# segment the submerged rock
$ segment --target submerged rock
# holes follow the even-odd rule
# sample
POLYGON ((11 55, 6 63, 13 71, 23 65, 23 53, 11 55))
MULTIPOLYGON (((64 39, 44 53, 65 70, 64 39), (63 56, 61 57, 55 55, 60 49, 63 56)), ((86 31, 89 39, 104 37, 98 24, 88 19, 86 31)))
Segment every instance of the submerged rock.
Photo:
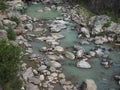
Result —
POLYGON ((64 36, 58 33, 51 33, 51 36, 56 40, 64 38, 64 36))
POLYGON ((78 45, 74 45, 74 49, 77 50, 81 50, 82 48, 82 47, 78 45))

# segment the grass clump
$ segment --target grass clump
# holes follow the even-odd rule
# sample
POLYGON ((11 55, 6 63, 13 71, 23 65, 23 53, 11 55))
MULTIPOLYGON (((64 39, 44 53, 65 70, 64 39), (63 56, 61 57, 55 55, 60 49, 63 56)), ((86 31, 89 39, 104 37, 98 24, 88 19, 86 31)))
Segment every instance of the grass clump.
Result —
POLYGON ((20 19, 19 18, 15 16, 11 16, 9 19, 12 21, 16 22, 18 26, 19 22, 20 24, 20 19))
POLYGON ((110 26, 111 24, 111 22, 106 22, 103 26, 103 27, 107 27, 106 28, 110 26))
POLYGON ((1 40, 0 43, 0 85, 4 87, 2 88, 5 90, 21 90, 18 88, 20 88, 22 84, 20 80, 17 75, 19 68, 19 62, 21 61, 22 57, 21 52, 21 48, 10 43, 10 42, 3 40, 1 40))
POLYGON ((0 1, 0 9, 3 14, 6 10, 7 8, 8 10, 8 5, 4 2, 6 1, 0 1))
POLYGON ((16 38, 16 34, 13 29, 12 27, 13 26, 9 24, 8 26, 7 24, 7 30, 6 28, 7 34, 7 36, 9 40, 15 40, 16 38))

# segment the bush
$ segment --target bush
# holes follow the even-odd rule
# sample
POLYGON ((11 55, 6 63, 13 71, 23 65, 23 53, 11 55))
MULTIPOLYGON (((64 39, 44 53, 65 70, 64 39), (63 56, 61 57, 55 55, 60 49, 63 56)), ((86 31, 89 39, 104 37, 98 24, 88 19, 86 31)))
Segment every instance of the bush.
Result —
POLYGON ((18 25, 20 22, 19 18, 15 17, 17 16, 12 16, 11 15, 10 20, 16 22, 18 25))
POLYGON ((16 78, 18 69, 18 65, 21 59, 21 48, 17 46, 12 45, 14 44, 9 43, 6 41, 2 40, 1 42, 0 40, 0 85, 4 86, 5 84, 11 81, 12 81, 16 78))
POLYGON ((12 26, 13 25, 7 25, 7 30, 6 28, 7 34, 7 36, 9 40, 15 40, 16 38, 16 34, 13 29, 12 26))
POLYGON ((4 90, 21 90, 22 85, 22 81, 18 78, 20 77, 15 77, 15 78, 4 85, 4 90))
POLYGON ((111 24, 111 22, 106 22, 108 23, 105 23, 103 27, 109 27, 111 24))
POLYGON ((8 7, 6 3, 4 2, 6 1, 0 1, 0 10, 3 12, 5 12, 6 9, 8 9, 8 7))

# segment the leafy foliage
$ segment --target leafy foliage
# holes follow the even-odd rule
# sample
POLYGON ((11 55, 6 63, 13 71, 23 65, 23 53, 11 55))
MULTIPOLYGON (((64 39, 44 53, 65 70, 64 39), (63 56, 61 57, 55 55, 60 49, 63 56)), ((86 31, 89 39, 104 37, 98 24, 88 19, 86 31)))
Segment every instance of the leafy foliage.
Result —
POLYGON ((105 23, 103 27, 109 27, 111 24, 111 22, 106 22, 108 23, 105 23))
POLYGON ((15 78, 4 85, 4 90, 21 90, 22 81, 17 77, 15 77, 15 78))
POLYGON ((12 21, 16 22, 18 25, 20 22, 19 18, 15 16, 11 16, 10 19, 12 21))
POLYGON ((16 38, 16 34, 13 29, 11 25, 8 25, 7 28, 6 32, 7 30, 7 36, 9 40, 15 40, 16 38))
MULTIPOLYGON (((3 40, 1 41, 0 42, 0 84, 4 86, 7 82, 12 81, 14 81, 15 77, 16 79, 18 69, 18 65, 21 59, 21 48, 17 47, 19 46, 14 46, 13 44, 6 42, 8 41, 3 40)), ((17 88, 16 90, 18 90, 17 88)))
POLYGON ((5 1, 0 1, 0 10, 3 12, 8 8, 7 3, 6 5, 5 1))

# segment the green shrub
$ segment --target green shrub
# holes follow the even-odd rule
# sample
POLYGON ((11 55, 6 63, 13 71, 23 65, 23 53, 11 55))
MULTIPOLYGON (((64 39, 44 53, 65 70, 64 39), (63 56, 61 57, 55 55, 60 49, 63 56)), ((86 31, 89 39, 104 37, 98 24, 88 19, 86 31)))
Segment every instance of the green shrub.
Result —
POLYGON ((20 19, 15 16, 11 16, 10 19, 12 21, 16 22, 18 25, 20 23, 20 19))
POLYGON ((4 85, 4 90, 21 90, 22 85, 22 81, 18 78, 20 77, 15 77, 15 78, 4 85))
MULTIPOLYGON (((16 79, 17 77, 17 73, 19 69, 18 68, 19 63, 22 58, 21 55, 21 48, 10 43, 4 40, 1 40, 0 43, 0 85, 5 86, 7 82, 8 84, 8 82, 12 85, 9 87, 14 88, 19 86, 15 85, 18 83, 16 82, 20 82, 16 79)), ((10 90, 15 90, 16 89, 12 89, 10 90)), ((11 89, 7 89, 9 90, 11 89)), ((17 88, 16 90, 18 90, 17 88)))
POLYGON ((105 23, 103 27, 109 27, 111 24, 111 22, 106 22, 108 23, 105 23))
POLYGON ((5 12, 6 9, 8 9, 8 7, 6 3, 4 2, 6 1, 0 1, 0 10, 3 12, 5 12))
POLYGON ((16 34, 13 29, 12 26, 13 25, 7 25, 7 30, 6 28, 7 34, 7 36, 9 40, 15 40, 16 38, 16 34))

